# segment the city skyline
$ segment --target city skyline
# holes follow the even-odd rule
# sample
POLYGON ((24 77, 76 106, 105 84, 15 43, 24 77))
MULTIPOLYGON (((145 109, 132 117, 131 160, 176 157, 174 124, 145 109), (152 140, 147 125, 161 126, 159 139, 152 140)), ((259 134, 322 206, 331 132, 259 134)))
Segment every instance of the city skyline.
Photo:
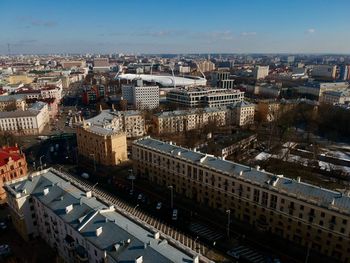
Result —
POLYGON ((350 3, 346 1, 321 1, 310 1, 252 1, 248 3, 241 1, 192 1, 188 3, 184 1, 170 2, 148 1, 146 6, 136 2, 123 2, 99 1, 77 2, 61 1, 57 2, 35 1, 0 2, 0 8, 5 11, 2 15, 1 22, 2 39, 0 43, 0 54, 8 54, 10 49, 10 54, 85 53, 218 53, 320 53, 341 54, 350 53, 349 41, 350 37, 346 32, 350 18, 346 15, 350 3))

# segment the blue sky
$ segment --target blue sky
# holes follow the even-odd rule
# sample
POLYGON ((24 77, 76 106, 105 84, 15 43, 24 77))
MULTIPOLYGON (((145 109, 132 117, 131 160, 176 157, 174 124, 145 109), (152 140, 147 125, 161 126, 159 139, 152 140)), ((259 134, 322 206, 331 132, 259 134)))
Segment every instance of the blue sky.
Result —
POLYGON ((45 1, 23 0, 0 0, 0 54, 7 54, 7 44, 10 44, 12 53, 61 53, 66 52, 93 53, 131 52, 139 53, 283 53, 350 53, 350 0, 344 0, 236 0, 213 0, 209 1, 185 0, 146 0, 100 1, 90 0, 49 0, 45 1))

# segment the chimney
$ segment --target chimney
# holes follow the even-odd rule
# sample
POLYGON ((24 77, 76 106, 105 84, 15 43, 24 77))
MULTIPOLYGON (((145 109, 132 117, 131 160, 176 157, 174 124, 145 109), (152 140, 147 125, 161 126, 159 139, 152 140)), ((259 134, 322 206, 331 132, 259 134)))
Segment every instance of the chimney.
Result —
POLYGON ((103 109, 102 110, 102 105, 100 103, 99 107, 100 105, 99 109, 101 113, 103 109))
POLYGON ((43 190, 43 194, 46 195, 49 193, 49 188, 46 188, 43 190))
POLYGON ((90 191, 88 191, 85 193, 87 198, 91 198, 92 196, 92 192, 90 191))
POLYGON ((70 211, 74 210, 73 209, 73 204, 70 205, 65 208, 65 211, 67 215, 70 211))
POLYGON ((135 263, 142 263, 143 261, 143 256, 140 256, 135 259, 135 263))
POLYGON ((154 239, 158 240, 160 237, 160 232, 156 232, 155 234, 154 232, 154 239))
POLYGON ((112 106, 112 111, 115 111, 115 107, 113 103, 112 106))
POLYGON ((102 234, 102 230, 103 230, 102 226, 96 229, 96 236, 100 236, 102 234))
POLYGON ((297 182, 300 183, 301 181, 301 177, 298 176, 297 178, 297 182))

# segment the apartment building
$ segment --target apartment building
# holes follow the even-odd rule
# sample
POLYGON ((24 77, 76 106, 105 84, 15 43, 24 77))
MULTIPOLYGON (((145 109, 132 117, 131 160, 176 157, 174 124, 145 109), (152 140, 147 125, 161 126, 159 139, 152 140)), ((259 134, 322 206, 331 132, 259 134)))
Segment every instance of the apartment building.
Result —
POLYGON ((77 125, 76 130, 78 151, 79 155, 86 157, 84 158, 90 159, 96 164, 101 164, 106 166, 110 166, 117 165, 128 159, 127 158, 127 149, 126 136, 124 132, 117 130, 110 126, 97 125, 93 123, 87 122, 83 120, 83 124, 77 125))
POLYGON ((349 104, 350 102, 350 90, 346 89, 342 90, 334 91, 325 91, 323 94, 322 98, 322 102, 328 104, 349 104))
POLYGON ((14 226, 25 240, 30 240, 36 237, 41 237, 51 247, 56 250, 64 262, 102 262, 106 263, 129 262, 141 263, 148 262, 168 263, 173 262, 184 262, 199 263, 199 257, 195 252, 184 246, 175 242, 169 238, 162 235, 144 223, 133 221, 116 210, 113 206, 109 205, 97 195, 70 183, 65 175, 51 168, 31 174, 26 177, 9 182, 5 187, 14 226))
POLYGON ((27 175, 27 165, 25 156, 20 150, 18 146, 3 146, 0 150, 0 204, 6 203, 6 195, 5 191, 3 187, 6 182, 22 177, 27 175))
POLYGON ((317 78, 334 79, 336 78, 336 73, 337 67, 334 65, 314 65, 312 69, 312 76, 317 78))
POLYGON ((153 121, 155 129, 158 134, 169 133, 173 133, 186 131, 201 128, 210 123, 217 126, 222 126, 226 125, 227 121, 227 108, 198 108, 196 109, 172 111, 158 113, 153 116, 153 121))
POLYGON ((19 110, 24 110, 27 108, 26 97, 22 95, 2 95, 4 96, 0 96, 0 111, 4 111, 19 110))
POLYGON ((228 119, 230 119, 231 124, 240 126, 244 126, 249 124, 253 124, 254 122, 255 108, 255 104, 250 103, 245 101, 241 101, 235 103, 228 106, 228 115, 229 113, 228 119))
POLYGON ((265 79, 265 77, 267 77, 269 73, 269 66, 255 66, 253 72, 253 76, 256 80, 265 79))
POLYGON ((136 109, 154 109, 158 107, 159 105, 159 86, 153 86, 143 85, 143 84, 142 80, 138 80, 136 84, 128 85, 123 85, 122 88, 122 95, 123 99, 127 100, 129 105, 130 103, 136 109))
POLYGON ((350 197, 346 194, 302 182, 300 178, 295 180, 283 176, 261 171, 259 167, 253 168, 181 147, 151 138, 146 137, 133 142, 132 149, 132 158, 134 162, 134 169, 139 177, 143 177, 156 184, 167 187, 171 184, 176 192, 188 198, 222 212, 229 210, 234 219, 250 225, 260 231, 264 231, 278 235, 283 238, 314 250, 343 262, 350 262, 350 227, 349 223, 350 217, 350 197))
POLYGON ((201 72, 209 72, 215 70, 215 63, 214 63, 209 60, 204 60, 206 61, 202 61, 198 63, 198 68, 199 68, 201 72))
POLYGON ((14 134, 21 135, 21 134, 28 135, 37 135, 41 133, 49 122, 49 115, 48 104, 40 101, 34 103, 26 110, 19 110, 4 112, 0 112, 0 132, 10 132, 14 134))
POLYGON ((166 100, 171 103, 177 104, 184 107, 219 107, 224 106, 240 101, 244 100, 244 93, 239 90, 231 89, 227 89, 204 87, 198 87, 194 88, 186 88, 174 89, 168 92, 166 96, 166 100))
POLYGON ((144 116, 138 111, 128 110, 130 111, 115 111, 113 105, 111 110, 103 110, 96 116, 85 121, 88 125, 108 129, 115 131, 125 132, 127 137, 128 138, 139 137, 145 135, 145 123, 144 116))
POLYGON ((324 92, 329 91, 334 91, 347 89, 349 87, 349 83, 347 82, 318 82, 314 81, 316 82, 309 82, 295 88, 297 92, 303 95, 305 95, 320 102, 324 101, 323 100, 323 96, 324 92))

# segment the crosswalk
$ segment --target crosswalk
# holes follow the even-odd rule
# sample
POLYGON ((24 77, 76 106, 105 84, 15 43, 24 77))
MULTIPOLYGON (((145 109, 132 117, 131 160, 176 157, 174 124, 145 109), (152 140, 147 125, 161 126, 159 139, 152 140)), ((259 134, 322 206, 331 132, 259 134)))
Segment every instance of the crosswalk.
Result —
POLYGON ((229 251, 228 250, 228 254, 236 258, 237 259, 244 259, 249 262, 254 263, 265 263, 266 261, 265 257, 257 251, 256 251, 251 248, 244 246, 238 246, 233 249, 229 251))
POLYGON ((205 239, 209 241, 216 241, 222 238, 223 238, 223 234, 219 233, 218 232, 203 224, 199 223, 191 223, 189 229, 198 236, 205 239))
MULTIPOLYGON (((59 175, 69 181, 74 185, 83 190, 88 191, 92 191, 93 195, 98 199, 109 206, 114 205, 115 209, 122 214, 130 219, 139 223, 147 227, 156 229, 168 237, 172 239, 177 243, 180 243, 193 251, 197 252, 200 255, 204 255, 208 252, 209 248, 197 240, 176 229, 168 224, 139 209, 136 207, 129 204, 117 197, 107 192, 99 187, 94 187, 90 182, 84 181, 69 174, 64 172, 59 172, 59 175)), ((210 262, 210 260, 205 257, 201 256, 200 257, 201 262, 210 262)))

